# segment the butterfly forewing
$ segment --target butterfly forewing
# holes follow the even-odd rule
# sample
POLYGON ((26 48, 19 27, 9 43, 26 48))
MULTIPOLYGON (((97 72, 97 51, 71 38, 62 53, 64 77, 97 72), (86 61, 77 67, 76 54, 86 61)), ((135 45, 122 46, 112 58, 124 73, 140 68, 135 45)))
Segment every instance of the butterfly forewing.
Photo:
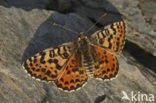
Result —
POLYGON ((41 80, 48 80, 46 81, 56 80, 58 79, 60 75, 63 71, 67 62, 68 62, 68 60, 73 53, 74 49, 75 45, 74 47, 74 42, 72 43, 66 43, 55 48, 50 48, 40 52, 26 60, 23 64, 23 65, 26 70, 31 76, 41 80))
POLYGON ((124 44, 125 38, 125 25, 123 21, 118 21, 120 22, 116 22, 112 24, 108 25, 101 30, 98 31, 93 34, 89 37, 90 41, 94 44, 100 46, 113 53, 118 54, 119 54, 119 53, 122 49, 124 44))

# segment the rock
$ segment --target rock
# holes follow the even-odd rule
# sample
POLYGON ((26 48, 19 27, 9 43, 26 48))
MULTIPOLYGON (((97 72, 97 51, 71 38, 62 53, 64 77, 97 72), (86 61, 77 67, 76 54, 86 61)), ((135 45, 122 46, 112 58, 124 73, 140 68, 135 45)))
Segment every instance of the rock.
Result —
POLYGON ((1 103, 60 103, 115 103, 128 102, 121 99, 123 95, 122 92, 124 91, 128 94, 129 98, 133 90, 138 96, 138 92, 141 94, 151 94, 156 95, 156 76, 155 72, 156 64, 155 66, 156 57, 152 55, 156 55, 155 46, 155 33, 153 25, 149 24, 148 25, 144 18, 152 18, 151 21, 155 17, 154 14, 149 17, 148 16, 144 17, 142 14, 148 15, 149 9, 147 2, 142 2, 137 0, 133 2, 119 0, 115 1, 111 0, 108 2, 105 1, 81 0, 81 2, 76 1, 68 2, 74 5, 72 9, 74 13, 69 13, 63 14, 53 10, 49 10, 35 9, 35 7, 31 10, 27 11, 21 7, 12 7, 8 8, 4 5, 0 6, 0 24, 3 26, 0 26, 0 99, 1 103), (104 20, 100 21, 97 26, 90 31, 88 35, 92 34, 93 32, 97 30, 102 26, 114 21, 122 19, 118 12, 124 15, 127 26, 127 31, 126 35, 128 40, 125 45, 124 52, 117 56, 119 63, 120 68, 117 78, 111 81, 106 81, 106 82, 94 79, 89 79, 87 84, 78 91, 70 93, 67 93, 58 89, 53 82, 48 83, 44 82, 40 82, 29 77, 27 73, 23 70, 21 65, 24 60, 38 52, 47 48, 59 45, 65 42, 73 41, 77 39, 79 35, 63 29, 59 27, 53 26, 54 21, 55 22, 71 29, 77 32, 85 31, 98 20, 98 17, 104 13, 110 14, 105 16, 104 20))
POLYGON ((10 0, 12 1, 8 0, 1 0, 0 3, 0 5, 4 6, 8 8, 14 7, 19 8, 21 8, 28 11, 33 9, 36 8, 41 9, 45 9, 46 5, 49 4, 49 0, 31 0, 31 2, 27 0, 20 0, 20 3, 19 0, 10 0))

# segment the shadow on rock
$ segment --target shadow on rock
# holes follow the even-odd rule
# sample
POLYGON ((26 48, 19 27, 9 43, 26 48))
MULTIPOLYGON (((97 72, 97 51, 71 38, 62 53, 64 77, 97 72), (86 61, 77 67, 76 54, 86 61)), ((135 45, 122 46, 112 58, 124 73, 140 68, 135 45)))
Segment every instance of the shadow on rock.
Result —
POLYGON ((72 4, 70 0, 30 0, 32 1, 28 0, 19 0, 21 1, 17 0, 1 0, 0 3, 0 5, 6 7, 6 8, 10 8, 12 7, 24 9, 24 10, 29 11, 33 9, 42 9, 51 10, 55 10, 63 13, 67 13, 72 12, 72 4))
POLYGON ((54 21, 56 23, 64 26, 78 32, 87 30, 88 26, 92 24, 85 24, 85 20, 75 14, 70 14, 66 15, 62 14, 55 12, 57 13, 53 13, 45 22, 40 25, 33 37, 30 41, 28 46, 25 51, 22 58, 22 63, 27 58, 31 56, 32 56, 38 52, 43 50, 47 48, 57 46, 63 43, 75 40, 77 40, 77 39, 79 35, 73 33, 67 30, 61 28, 57 26, 53 26, 54 21))
POLYGON ((156 69, 155 71, 156 65, 156 57, 151 54, 152 53, 147 52, 143 49, 141 48, 137 45, 127 40, 125 46, 124 51, 125 51, 131 54, 135 59, 135 60, 144 66, 150 69, 156 73, 156 69))

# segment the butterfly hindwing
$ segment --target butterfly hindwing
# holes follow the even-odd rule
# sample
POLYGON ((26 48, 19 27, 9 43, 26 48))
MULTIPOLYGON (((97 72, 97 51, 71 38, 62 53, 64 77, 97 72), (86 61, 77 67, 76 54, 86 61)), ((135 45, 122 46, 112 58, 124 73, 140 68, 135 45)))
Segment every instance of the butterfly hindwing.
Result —
POLYGON ((104 28, 96 32, 89 37, 90 41, 94 44, 102 47, 113 53, 118 54, 119 54, 119 53, 122 49, 124 44, 125 38, 125 25, 123 21, 118 21, 120 22, 116 22, 112 24, 108 25, 104 28))
POLYGON ((59 76, 63 71, 63 69, 66 63, 70 57, 72 53, 74 48, 73 48, 74 43, 66 43, 64 44, 59 46, 55 48, 50 48, 42 51, 31 57, 24 62, 23 65, 26 70, 31 76, 36 78, 36 79, 49 81, 53 80, 57 80, 59 76))
POLYGON ((75 90, 79 88, 87 81, 87 77, 85 69, 82 67, 81 68, 77 58, 76 53, 74 53, 69 60, 62 75, 63 76, 59 76, 61 77, 55 82, 58 87, 64 90, 71 91, 71 90, 75 90))
POLYGON ((118 72, 119 66, 118 67, 118 62, 115 56, 108 52, 102 48, 98 46, 94 45, 91 46, 95 49, 94 50, 96 55, 97 56, 93 58, 95 59, 94 62, 94 67, 95 65, 94 72, 94 77, 96 78, 100 78, 105 80, 106 79, 110 79, 116 76, 118 72))

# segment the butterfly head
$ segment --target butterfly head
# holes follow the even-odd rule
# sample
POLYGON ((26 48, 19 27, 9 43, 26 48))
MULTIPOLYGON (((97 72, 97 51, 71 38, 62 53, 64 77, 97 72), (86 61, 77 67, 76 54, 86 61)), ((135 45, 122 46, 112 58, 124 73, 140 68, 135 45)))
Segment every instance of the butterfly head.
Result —
POLYGON ((84 36, 86 34, 83 32, 78 33, 82 36, 84 36))
POLYGON ((80 32, 79 35, 80 33, 79 37, 79 41, 80 40, 88 38, 86 37, 84 32, 80 32))
POLYGON ((88 38, 86 37, 84 32, 81 32, 79 33, 80 35, 78 40, 81 41, 79 40, 84 40, 88 38))
POLYGON ((86 47, 87 43, 88 45, 88 40, 87 36, 85 36, 84 32, 80 32, 80 37, 78 39, 79 47, 86 47))

